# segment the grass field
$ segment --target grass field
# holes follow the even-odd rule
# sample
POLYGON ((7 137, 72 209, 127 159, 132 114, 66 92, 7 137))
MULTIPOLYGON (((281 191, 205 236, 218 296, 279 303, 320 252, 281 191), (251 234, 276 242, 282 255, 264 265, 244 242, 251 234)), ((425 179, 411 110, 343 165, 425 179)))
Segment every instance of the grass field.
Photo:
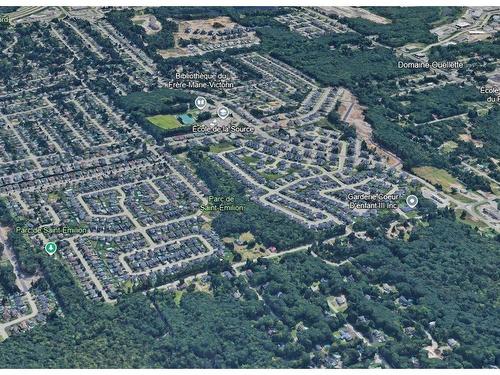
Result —
POLYGON ((259 160, 258 158, 251 156, 245 156, 241 159, 246 163, 249 164, 253 164, 258 162, 259 160))
POLYGON ((268 180, 273 181, 278 179, 282 177, 284 177, 284 175, 273 173, 260 173, 260 175, 268 180))
POLYGON ((210 153, 211 152, 216 153, 219 153, 225 151, 231 150, 235 148, 231 143, 227 142, 222 142, 217 144, 209 146, 210 153))
POLYGON ((51 192, 53 193, 49 193, 48 198, 49 203, 53 203, 58 201, 60 198, 59 194, 56 192, 51 192))
POLYGON ((445 170, 436 168, 434 167, 427 166, 414 168, 411 170, 420 177, 424 179, 434 185, 441 185, 444 191, 450 192, 452 186, 459 187, 463 186, 451 175, 445 170))
POLYGON ((239 253, 242 257, 242 260, 245 261, 248 259, 253 260, 258 258, 262 256, 266 253, 265 246, 256 242, 251 249, 248 248, 248 243, 255 241, 255 238, 252 233, 249 232, 241 233, 238 239, 244 243, 240 245, 235 244, 235 238, 231 237, 227 237, 222 240, 227 244, 234 243, 234 247, 235 251, 239 253))
POLYGON ((452 141, 448 141, 439 146, 443 153, 449 153, 451 152, 458 147, 458 144, 456 142, 452 141))
POLYGON ((165 130, 178 128, 182 126, 181 124, 174 115, 154 115, 156 116, 147 117, 148 121, 149 121, 156 126, 157 126, 165 130))
POLYGON ((474 202, 474 200, 462 194, 458 193, 450 194, 452 197, 460 201, 461 202, 466 203, 470 203, 474 202))
POLYGON ((176 290, 175 293, 174 300, 174 304, 175 302, 176 306, 179 306, 183 295, 183 291, 176 290))

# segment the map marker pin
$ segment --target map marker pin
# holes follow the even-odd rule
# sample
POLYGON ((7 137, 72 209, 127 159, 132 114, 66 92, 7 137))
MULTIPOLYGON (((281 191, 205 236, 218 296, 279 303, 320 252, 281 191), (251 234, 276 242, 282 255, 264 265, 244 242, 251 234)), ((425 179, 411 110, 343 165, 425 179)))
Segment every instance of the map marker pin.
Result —
POLYGON ((226 119, 228 117, 229 113, 229 109, 223 106, 221 107, 219 107, 217 111, 218 116, 222 119, 226 119))
POLYGON ((52 242, 48 242, 45 246, 44 248, 48 255, 52 255, 57 251, 57 247, 56 243, 52 242))
POLYGON ((195 99, 195 105, 199 110, 203 110, 206 107, 207 103, 206 99, 203 97, 200 96, 195 99))
POLYGON ((407 195, 406 201, 407 205, 411 208, 415 208, 417 206, 418 202, 418 200, 417 196, 413 195, 409 195, 408 197, 407 195))

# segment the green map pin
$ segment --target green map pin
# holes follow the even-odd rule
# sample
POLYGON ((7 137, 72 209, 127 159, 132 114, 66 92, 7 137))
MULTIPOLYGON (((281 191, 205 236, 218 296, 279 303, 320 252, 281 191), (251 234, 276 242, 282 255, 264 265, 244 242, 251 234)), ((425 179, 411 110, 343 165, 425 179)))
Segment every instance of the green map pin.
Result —
POLYGON ((57 247, 56 243, 52 242, 48 242, 45 246, 44 248, 47 253, 47 254, 52 255, 57 251, 57 247))

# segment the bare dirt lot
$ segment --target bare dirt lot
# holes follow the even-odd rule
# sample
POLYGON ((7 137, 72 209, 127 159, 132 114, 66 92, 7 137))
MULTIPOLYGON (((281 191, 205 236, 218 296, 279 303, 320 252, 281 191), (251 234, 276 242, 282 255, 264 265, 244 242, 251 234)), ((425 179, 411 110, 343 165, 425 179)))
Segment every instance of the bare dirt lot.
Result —
MULTIPOLYGON (((164 57, 174 57, 198 54, 202 52, 198 47, 194 48, 189 48, 185 46, 185 41, 196 41, 197 46, 212 46, 221 45, 228 41, 232 31, 241 27, 236 23, 232 21, 229 17, 221 16, 221 17, 183 21, 179 21, 179 30, 174 36, 175 47, 171 49, 160 51, 160 55, 164 57)), ((231 39, 234 41, 245 39, 248 41, 253 41, 258 42, 258 39, 253 31, 247 32, 246 31, 241 33, 241 37, 235 37, 231 39)), ((216 49, 220 48, 210 48, 207 50, 216 49)))
POLYGON ((132 18, 132 21, 137 24, 144 28, 145 32, 149 35, 157 33, 162 29, 161 23, 157 20, 155 16, 149 14, 146 14, 142 15, 137 15, 132 18))
MULTIPOLYGON (((186 30, 198 30, 207 32, 211 30, 221 30, 227 28, 234 28, 237 24, 230 19, 230 18, 225 16, 221 16, 221 17, 183 21, 179 22, 179 32, 174 35, 179 38, 183 38, 186 34, 186 30)), ((191 37, 210 39, 206 35, 194 35, 191 37)))
POLYGON ((469 132, 461 134, 459 134, 459 138, 463 141, 467 142, 471 142, 477 147, 483 147, 483 142, 479 141, 472 138, 469 132))
POLYGON ((356 131, 359 137, 364 140, 369 148, 374 150, 379 155, 383 158, 385 158, 390 166, 401 166, 402 164, 401 160, 395 155, 381 147, 373 141, 371 125, 364 120, 364 108, 359 103, 354 95, 347 90, 344 90, 340 99, 341 104, 338 110, 339 115, 342 120, 348 123, 356 128, 356 131))
POLYGON ((321 11, 327 14, 333 14, 337 15, 341 17, 352 18, 363 18, 376 23, 383 24, 387 24, 391 23, 391 20, 381 16, 375 14, 365 9, 354 7, 343 7, 325 6, 323 7, 318 7, 321 11))

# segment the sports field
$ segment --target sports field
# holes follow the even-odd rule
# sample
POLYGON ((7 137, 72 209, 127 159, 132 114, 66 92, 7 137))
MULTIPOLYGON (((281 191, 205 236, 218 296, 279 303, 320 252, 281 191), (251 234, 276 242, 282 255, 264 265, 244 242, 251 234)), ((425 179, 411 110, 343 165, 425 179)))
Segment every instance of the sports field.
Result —
POLYGON ((174 129, 182 126, 180 122, 177 119, 175 115, 154 115, 156 116, 147 117, 148 120, 153 124, 163 129, 174 129))

